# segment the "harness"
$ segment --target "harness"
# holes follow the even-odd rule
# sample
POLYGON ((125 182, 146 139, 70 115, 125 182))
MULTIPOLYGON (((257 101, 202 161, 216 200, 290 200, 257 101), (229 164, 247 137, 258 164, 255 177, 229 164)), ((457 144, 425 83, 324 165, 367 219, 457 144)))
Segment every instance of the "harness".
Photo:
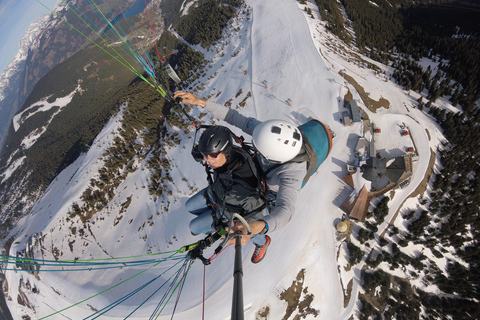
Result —
MULTIPOLYGON (((203 156, 197 151, 195 143, 192 149, 192 155, 196 161, 203 163, 207 176, 207 181, 209 185, 207 189, 210 193, 206 195, 210 201, 209 205, 217 211, 221 213, 221 219, 217 217, 215 212, 212 214, 216 225, 225 225, 224 221, 230 220, 232 213, 238 213, 247 220, 267 208, 273 206, 275 197, 269 192, 265 180, 266 175, 262 170, 252 145, 245 143, 243 135, 239 137, 230 131, 232 138, 241 146, 233 146, 234 150, 238 155, 238 159, 234 166, 225 172, 219 174, 203 162, 203 156), (240 177, 234 177, 234 171, 245 164, 248 167, 255 181, 255 187, 240 177), (245 211, 245 199, 252 202, 251 206, 253 210, 245 211), (221 187, 221 194, 214 193, 214 189, 221 187), (231 190, 236 191, 241 191, 232 194, 231 190)), ((194 141, 196 141, 197 132, 201 129, 212 127, 207 125, 202 125, 197 127, 194 141)))
POLYGON ((210 206, 219 211, 222 215, 222 220, 229 220, 233 213, 238 213, 247 220, 265 209, 268 203, 264 195, 265 194, 261 177, 262 175, 252 158, 245 150, 239 147, 234 147, 234 151, 238 154, 238 158, 235 164, 225 172, 219 173, 212 169, 206 164, 205 169, 209 186, 207 189, 207 197, 210 201, 210 206), (235 171, 246 165, 253 176, 249 176, 256 182, 256 185, 252 185, 240 177, 235 176, 235 171), (250 207, 251 210, 245 209, 250 207))

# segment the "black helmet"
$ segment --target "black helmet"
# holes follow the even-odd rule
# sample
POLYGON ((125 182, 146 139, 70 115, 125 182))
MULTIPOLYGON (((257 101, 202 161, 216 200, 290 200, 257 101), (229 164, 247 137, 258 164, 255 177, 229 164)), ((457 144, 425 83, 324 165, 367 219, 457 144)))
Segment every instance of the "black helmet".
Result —
POLYGON ((204 154, 220 153, 221 152, 228 156, 231 152, 233 147, 233 140, 232 135, 229 129, 223 126, 211 126, 204 131, 199 140, 198 145, 198 151, 204 154))

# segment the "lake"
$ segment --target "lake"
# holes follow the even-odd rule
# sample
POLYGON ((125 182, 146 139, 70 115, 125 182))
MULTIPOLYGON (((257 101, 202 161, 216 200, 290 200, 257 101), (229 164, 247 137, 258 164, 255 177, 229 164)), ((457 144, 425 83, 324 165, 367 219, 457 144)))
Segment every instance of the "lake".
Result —
MULTIPOLYGON (((137 0, 131 7, 118 15, 111 21, 111 24, 114 25, 123 19, 131 17, 143 12, 144 11, 146 7, 145 0, 137 0)), ((109 31, 111 28, 109 25, 105 31, 105 32, 109 31)), ((152 0, 146 0, 147 4, 152 0)))

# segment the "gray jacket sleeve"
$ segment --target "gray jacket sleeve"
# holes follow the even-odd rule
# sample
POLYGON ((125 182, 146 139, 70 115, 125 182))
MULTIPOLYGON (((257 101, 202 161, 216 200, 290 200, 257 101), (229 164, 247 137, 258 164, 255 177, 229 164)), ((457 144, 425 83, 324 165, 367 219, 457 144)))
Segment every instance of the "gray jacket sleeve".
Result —
POLYGON ((252 135, 254 128, 262 122, 252 117, 247 117, 241 114, 237 111, 224 106, 213 102, 207 101, 205 109, 212 113, 217 119, 224 120, 230 124, 241 129, 247 134, 252 135))
MULTIPOLYGON (((269 233, 274 231, 278 228, 285 226, 291 219, 294 213, 298 195, 304 178, 306 173, 306 162, 299 163, 286 163, 270 171, 266 178, 268 186, 271 190, 277 193, 275 208, 269 215, 255 218, 265 220, 269 226, 269 233)), ((249 135, 252 135, 254 128, 262 122, 252 117, 247 117, 241 114, 237 111, 213 102, 207 101, 205 108, 217 118, 225 121, 234 126, 239 128, 249 135)))
POLYGON ((276 197, 275 208, 270 214, 262 218, 264 220, 269 224, 269 233, 285 226, 291 219, 295 211, 298 194, 301 188, 306 171, 306 162, 292 163, 286 163, 268 173, 266 178, 269 189, 277 193, 276 197))

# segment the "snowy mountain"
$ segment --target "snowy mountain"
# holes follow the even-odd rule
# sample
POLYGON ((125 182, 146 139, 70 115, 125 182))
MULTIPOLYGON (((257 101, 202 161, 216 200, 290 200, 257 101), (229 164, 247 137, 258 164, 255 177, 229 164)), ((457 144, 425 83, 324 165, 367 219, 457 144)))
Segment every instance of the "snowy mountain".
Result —
MULTIPOLYGON (((71 7, 81 11, 88 10, 89 3, 82 1, 72 1, 69 9, 66 3, 60 1, 51 13, 38 18, 30 25, 26 33, 20 42, 18 54, 7 66, 0 77, 0 129, 0 151, 5 141, 13 115, 19 111, 39 80, 58 64, 73 55, 89 41, 75 30, 59 19, 61 17, 76 24, 81 32, 95 38, 95 34, 86 26, 78 23, 79 19, 71 7)), ((124 5, 128 6, 135 0, 124 1, 124 5)), ((120 12, 118 8, 113 7, 112 12, 120 12)), ((94 18, 91 24, 98 23, 94 18)), ((40 6, 40 2, 33 4, 40 6)))
MULTIPOLYGON (((355 49, 346 47, 328 32, 315 4, 287 0, 247 1, 223 33, 223 38, 211 48, 196 47, 208 61, 204 75, 186 90, 194 90, 196 95, 215 100, 261 120, 278 118, 301 124, 309 116, 314 116, 329 126, 335 134, 334 145, 330 156, 300 193, 295 215, 286 228, 272 234, 272 244, 264 261, 255 266, 249 261, 254 247, 250 244, 243 248, 245 319, 358 319, 358 297, 362 292, 360 277, 366 258, 351 266, 347 246, 334 228, 344 215, 339 205, 349 197, 349 188, 343 179, 356 159, 356 142, 359 137, 375 142, 383 158, 402 157, 413 147, 412 175, 408 185, 388 192, 389 208, 384 222, 378 226, 378 234, 387 232, 386 238, 395 241, 389 231, 392 225, 404 232, 407 228, 398 213, 424 207, 420 200, 428 191, 428 179, 435 162, 435 151, 445 139, 435 121, 416 107, 418 94, 407 92, 389 80, 390 68, 358 55, 355 49), (367 120, 344 125, 345 102, 349 96, 364 112, 367 120), (372 136, 369 123, 382 132, 372 136), (371 105, 382 102, 382 107, 373 110, 371 105)), ((107 161, 122 156, 121 152, 111 152, 122 139, 122 121, 128 109, 127 100, 99 134, 87 152, 59 174, 25 216, 16 224, 4 241, 9 255, 39 259, 39 272, 22 272, 20 264, 5 272, 4 286, 7 303, 14 318, 47 319, 94 319, 122 319, 133 313, 131 319, 153 318, 159 301, 168 288, 160 286, 174 275, 171 268, 175 261, 129 264, 122 259, 125 267, 69 272, 46 272, 41 260, 58 261, 57 269, 67 270, 71 261, 133 257, 142 262, 160 253, 173 252, 202 238, 189 234, 188 225, 191 217, 184 208, 185 200, 206 185, 204 170, 190 156, 195 130, 177 109, 175 116, 184 119, 181 125, 170 119, 166 120, 166 137, 154 150, 147 147, 140 129, 135 144, 137 154, 128 165, 116 170, 122 178, 105 196, 101 185, 111 183, 102 177, 107 161), (161 194, 151 193, 150 186, 156 175, 151 165, 162 161, 161 194)), ((206 268, 197 260, 190 268, 177 305, 175 296, 166 303, 160 319, 186 319, 230 319, 234 248, 228 247, 206 268)), ((413 275, 414 268, 409 266, 391 271, 399 278, 409 278, 414 286, 430 293, 439 293, 438 288, 413 275)), ((208 124, 219 122, 199 108, 186 108, 190 115, 208 124)), ((77 91, 68 93, 55 105, 64 108, 71 102, 68 98, 86 89, 80 83, 77 91)), ((411 243, 405 250, 413 258, 423 251, 422 246, 411 243)), ((379 248, 374 238, 361 247, 366 251, 379 248)), ((427 256, 441 267, 447 261, 424 251, 427 256)), ((16 128, 21 128, 30 111, 15 120, 16 128)), ((370 184, 359 175, 355 174, 355 184, 370 184)), ((33 136, 24 145, 34 144, 37 137, 33 136)), ((4 172, 16 169, 14 162, 4 172)), ((429 311, 423 308, 418 312, 425 314, 429 311)))
MULTIPOLYGON (((59 172, 89 146, 100 129, 111 115, 111 110, 119 107, 115 105, 116 98, 129 90, 123 90, 136 76, 128 68, 119 68, 114 56, 107 55, 100 46, 92 44, 76 31, 57 18, 45 17, 40 28, 32 28, 37 34, 30 33, 25 36, 25 50, 17 57, 22 57, 24 69, 18 70, 15 76, 7 72, 9 88, 7 95, 0 103, 9 106, 3 109, 9 114, 1 118, 9 135, 0 157, 0 201, 2 208, 2 213, 3 229, 7 228, 18 216, 27 212, 39 195, 59 172), (11 122, 17 104, 12 101, 22 101, 23 107, 16 116, 23 126, 16 126, 17 121, 11 122), (56 104, 63 104, 63 99, 70 99, 71 103, 64 110, 56 104), (15 85, 16 75, 22 76, 17 82, 19 90, 9 92, 15 85), (90 43, 76 54, 72 53, 86 42, 90 43), (43 172, 43 178, 34 177, 36 173, 43 172), (58 139, 57 134, 64 135, 65 140, 58 139), (34 144, 26 141, 36 141, 40 138, 40 143, 34 144), (37 77, 49 70, 39 81, 37 77), (13 195, 6 190, 18 190, 13 195), (69 57, 63 64, 59 62, 69 57), (26 95, 21 100, 18 95, 26 95), (48 151, 49 147, 56 151, 48 151), (65 124, 69 122, 75 126, 65 124)), ((148 19, 134 18, 138 25, 137 33, 139 42, 149 46, 152 40, 141 35, 152 33, 148 19)), ((71 11, 59 6, 56 11, 74 24, 78 30, 89 29, 71 11)), ((163 21, 159 19, 152 27, 159 35, 163 29, 163 21)), ((82 5, 88 6, 85 2, 81 2, 75 7, 79 10, 86 10, 82 5)), ((151 1, 149 5, 158 5, 158 1, 151 1)), ((123 2, 127 7, 131 2, 123 2)), ((160 12, 153 17, 161 16, 160 12)), ((96 21, 94 16, 90 21, 96 21)))
POLYGON ((50 20, 49 16, 46 15, 39 18, 32 23, 20 43, 20 48, 14 59, 6 67, 0 78, 0 126, 3 130, 0 134, 0 151, 7 134, 10 121, 12 117, 18 110, 26 97, 23 93, 23 99, 20 97, 22 78, 25 73, 26 66, 28 62, 29 52, 39 46, 38 40, 41 33, 44 32, 47 27, 50 20))

